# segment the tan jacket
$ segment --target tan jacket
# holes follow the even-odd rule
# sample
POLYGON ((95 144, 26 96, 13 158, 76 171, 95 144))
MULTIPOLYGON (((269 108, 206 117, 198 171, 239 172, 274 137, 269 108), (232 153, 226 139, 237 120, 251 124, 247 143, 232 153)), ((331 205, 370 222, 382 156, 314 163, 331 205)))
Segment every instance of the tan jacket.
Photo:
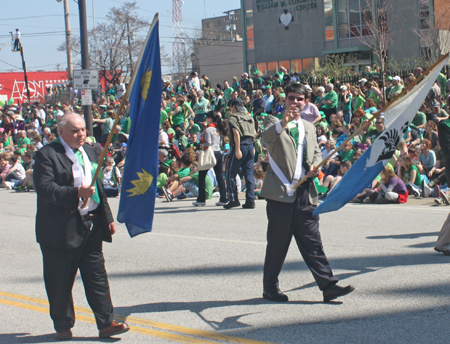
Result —
MULTIPOLYGON (((296 144, 293 138, 289 133, 289 129, 284 129, 279 136, 276 131, 276 124, 280 121, 276 116, 268 115, 265 120, 264 125, 264 130, 261 136, 262 140, 266 145, 270 155, 287 178, 291 183, 295 172, 297 160, 297 151, 296 144)), ((264 181, 261 193, 262 197, 280 202, 293 203, 297 195, 288 196, 284 185, 269 165, 264 181)), ((318 165, 322 160, 322 154, 318 144, 314 125, 302 119, 305 129, 306 149, 307 157, 306 161, 308 165, 318 165)), ((318 196, 315 184, 311 182, 309 188, 309 196, 311 204, 318 205, 318 196)))

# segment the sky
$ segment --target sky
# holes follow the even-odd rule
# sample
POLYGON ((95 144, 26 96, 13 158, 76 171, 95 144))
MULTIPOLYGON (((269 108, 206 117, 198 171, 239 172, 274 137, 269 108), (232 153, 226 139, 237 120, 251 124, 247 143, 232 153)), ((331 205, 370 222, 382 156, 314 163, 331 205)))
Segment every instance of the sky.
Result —
MULTIPOLYGON (((10 31, 14 32, 17 27, 20 31, 27 71, 36 71, 40 70, 49 71, 66 70, 67 66, 66 53, 57 51, 57 47, 65 41, 64 4, 55 0, 16 0, 13 11, 4 11, 0 15, 0 72, 22 71, 21 54, 12 52, 10 31)), ((224 11, 240 8, 240 0, 229 0, 225 1, 213 0, 184 0, 182 7, 183 27, 188 36, 193 34, 195 28, 201 28, 201 19, 224 15, 224 11)), ((172 0, 136 0, 139 7, 138 15, 151 22, 156 12, 159 12, 160 24, 160 44, 165 47, 165 52, 171 54, 173 38, 172 27, 172 0)), ((86 0, 88 30, 93 29, 95 12, 95 24, 103 22, 109 9, 113 7, 120 7, 126 2, 133 1, 107 0, 86 0)), ((80 35, 79 28, 78 3, 73 0, 69 0, 70 23, 72 35, 80 35)), ((163 73, 170 72, 163 69, 163 73)))

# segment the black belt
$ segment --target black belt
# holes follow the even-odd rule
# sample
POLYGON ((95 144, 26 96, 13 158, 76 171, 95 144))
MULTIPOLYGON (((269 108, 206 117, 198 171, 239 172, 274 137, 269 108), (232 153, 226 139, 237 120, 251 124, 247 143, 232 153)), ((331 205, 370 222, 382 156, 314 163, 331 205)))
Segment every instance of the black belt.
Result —
POLYGON ((81 219, 84 221, 89 221, 98 217, 96 214, 91 214, 89 213, 85 215, 81 215, 81 219))

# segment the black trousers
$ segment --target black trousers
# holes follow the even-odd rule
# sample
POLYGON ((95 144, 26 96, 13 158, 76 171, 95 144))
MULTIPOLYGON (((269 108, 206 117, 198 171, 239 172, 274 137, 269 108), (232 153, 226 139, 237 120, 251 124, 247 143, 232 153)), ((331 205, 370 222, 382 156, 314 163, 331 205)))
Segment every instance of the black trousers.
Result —
MULTIPOLYGON (((225 203, 227 202, 225 183, 223 177, 223 154, 219 151, 213 151, 216 159, 216 164, 213 168, 215 173, 217 182, 219 189, 220 197, 219 201, 225 203)), ((206 199, 205 181, 208 171, 209 170, 199 171, 198 180, 199 191, 198 193, 197 202, 201 202, 204 203, 206 199)))
MULTIPOLYGON (((75 315, 72 294, 72 290, 76 274, 79 268, 86 295, 89 304, 94 313, 98 329, 102 329, 111 326, 113 319, 113 308, 110 295, 110 291, 106 272, 102 250, 102 242, 98 232, 95 228, 95 222, 98 219, 94 219, 94 228, 79 247, 72 249, 66 249, 52 248, 41 245, 41 250, 43 254, 44 272, 44 277, 45 285, 50 305, 50 315, 54 323, 54 327, 56 331, 60 331, 67 330, 73 327, 75 322, 75 315)), ((92 221, 85 221, 86 226, 90 227, 92 221)))
POLYGON ((264 273, 263 282, 264 290, 270 292, 275 292, 278 287, 278 277, 284 262, 292 237, 294 237, 300 252, 305 262, 313 275, 320 289, 323 290, 337 283, 338 279, 334 277, 329 263, 324 253, 319 230, 319 216, 312 216, 316 206, 310 205, 309 198, 308 185, 298 187, 296 200, 292 203, 285 203, 272 200, 267 200, 267 206, 266 210, 268 219, 267 244, 264 266, 264 273))

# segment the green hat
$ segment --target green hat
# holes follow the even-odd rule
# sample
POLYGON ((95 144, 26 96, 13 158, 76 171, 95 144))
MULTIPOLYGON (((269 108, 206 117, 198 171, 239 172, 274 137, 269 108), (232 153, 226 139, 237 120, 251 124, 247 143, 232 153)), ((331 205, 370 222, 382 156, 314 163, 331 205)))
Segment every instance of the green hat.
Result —
POLYGON ((270 86, 266 86, 266 89, 271 89, 273 88, 269 85, 270 86))
POLYGON ((326 116, 324 112, 323 111, 319 111, 319 112, 321 116, 321 118, 326 118, 326 116))
POLYGON ((262 115, 260 116, 267 117, 268 114, 263 112, 264 113, 259 114, 262 115))
POLYGON ((165 162, 164 163, 165 166, 170 167, 170 165, 173 161, 174 160, 170 159, 165 162))
POLYGON ((385 78, 391 81, 394 79, 390 76, 388 76, 385 78))

